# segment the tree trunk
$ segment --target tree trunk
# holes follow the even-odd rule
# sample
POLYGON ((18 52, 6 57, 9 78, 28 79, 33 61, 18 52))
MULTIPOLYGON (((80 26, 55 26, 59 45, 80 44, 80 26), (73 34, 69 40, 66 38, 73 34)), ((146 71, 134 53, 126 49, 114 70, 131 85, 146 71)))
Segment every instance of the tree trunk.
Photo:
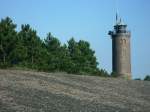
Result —
POLYGON ((6 54, 3 48, 3 44, 1 39, 1 43, 0 48, 3 54, 2 53, 3 56, 3 60, 2 58, 4 65, 6 62, 6 54))
POLYGON ((6 60, 6 56, 4 52, 3 55, 3 62, 5 66, 6 60))
POLYGON ((31 57, 31 62, 33 66, 34 59, 33 54, 31 57))

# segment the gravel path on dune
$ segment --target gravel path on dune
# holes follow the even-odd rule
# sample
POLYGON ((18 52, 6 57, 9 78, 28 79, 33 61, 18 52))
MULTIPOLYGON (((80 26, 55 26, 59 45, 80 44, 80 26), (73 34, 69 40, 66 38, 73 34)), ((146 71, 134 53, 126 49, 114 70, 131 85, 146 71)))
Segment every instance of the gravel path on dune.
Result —
POLYGON ((150 82, 146 81, 133 81, 111 78, 104 78, 92 76, 86 76, 74 75, 62 73, 53 73, 35 72, 31 71, 11 70, 0 70, 0 112, 150 112, 150 82))

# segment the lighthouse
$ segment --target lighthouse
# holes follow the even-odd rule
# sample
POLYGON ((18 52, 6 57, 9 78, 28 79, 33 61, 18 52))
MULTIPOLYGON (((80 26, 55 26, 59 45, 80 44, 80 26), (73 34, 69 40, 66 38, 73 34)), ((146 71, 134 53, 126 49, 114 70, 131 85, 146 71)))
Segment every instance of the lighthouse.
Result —
POLYGON ((127 30, 127 25, 123 23, 121 19, 118 19, 118 15, 116 13, 116 25, 115 23, 113 31, 109 31, 109 33, 107 33, 111 36, 112 42, 112 71, 117 77, 128 78, 126 79, 131 79, 131 58, 130 41, 131 35, 130 31, 127 30))

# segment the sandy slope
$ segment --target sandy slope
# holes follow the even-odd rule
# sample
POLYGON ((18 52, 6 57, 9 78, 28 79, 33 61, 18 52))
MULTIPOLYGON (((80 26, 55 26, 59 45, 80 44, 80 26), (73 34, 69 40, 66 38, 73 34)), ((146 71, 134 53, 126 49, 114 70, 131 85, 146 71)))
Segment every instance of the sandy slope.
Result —
POLYGON ((123 80, 119 79, 105 78, 90 76, 85 76, 73 75, 62 73, 53 73, 35 72, 31 71, 9 70, 0 70, 0 112, 150 112, 150 82, 142 81, 131 81, 123 80))

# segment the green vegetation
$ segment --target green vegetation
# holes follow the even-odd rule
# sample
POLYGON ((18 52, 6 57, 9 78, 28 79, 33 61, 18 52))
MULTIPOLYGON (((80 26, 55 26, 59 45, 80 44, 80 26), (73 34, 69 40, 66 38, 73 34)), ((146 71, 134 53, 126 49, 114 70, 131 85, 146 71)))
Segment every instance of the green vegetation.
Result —
POLYGON ((135 80, 139 80, 150 81, 150 75, 146 75, 144 79, 139 78, 133 79, 135 80))
POLYGON ((117 77, 118 75, 114 72, 112 72, 111 75, 113 77, 117 77))
POLYGON ((137 79, 133 79, 136 80, 142 80, 139 78, 135 78, 137 79))
POLYGON ((150 75, 148 75, 143 79, 146 81, 150 81, 150 75))
POLYGON ((50 33, 48 33, 46 38, 43 40, 37 35, 37 31, 31 28, 29 24, 21 25, 21 29, 18 33, 16 30, 17 25, 13 23, 13 22, 9 17, 5 17, 7 18, 1 20, 0 23, 0 68, 16 67, 32 69, 43 71, 57 72, 65 72, 79 74, 86 74, 102 76, 109 76, 109 75, 105 70, 97 68, 98 64, 97 60, 95 56, 95 51, 93 51, 90 47, 90 46, 89 42, 83 40, 75 41, 72 37, 67 43, 67 44, 62 45, 60 41, 50 33))

